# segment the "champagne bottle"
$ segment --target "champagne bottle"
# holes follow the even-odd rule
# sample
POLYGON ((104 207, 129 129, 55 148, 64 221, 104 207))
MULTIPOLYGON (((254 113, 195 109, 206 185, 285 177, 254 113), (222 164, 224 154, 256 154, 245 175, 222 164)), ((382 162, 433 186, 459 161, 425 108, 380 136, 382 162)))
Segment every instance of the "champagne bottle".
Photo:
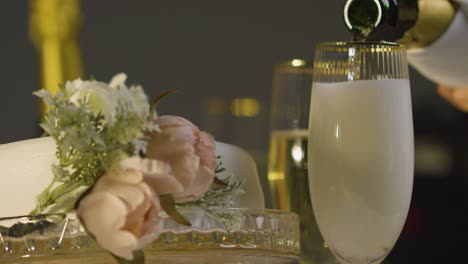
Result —
MULTIPOLYGON (((39 88, 43 88, 53 93, 59 91, 59 84, 63 84, 68 80, 73 80, 82 76, 83 70, 82 68, 80 48, 78 39, 81 26, 82 17, 79 0, 30 0, 30 8, 29 31, 31 39, 38 53, 40 74, 40 84, 39 88)), ((41 113, 47 112, 47 105, 41 104, 41 113)))
POLYGON ((427 46, 436 40, 447 30, 455 16, 458 6, 457 4, 449 0, 346 0, 344 7, 344 20, 347 27, 353 34, 355 40, 366 41, 386 41, 397 42, 404 45, 408 48, 419 48, 427 46))

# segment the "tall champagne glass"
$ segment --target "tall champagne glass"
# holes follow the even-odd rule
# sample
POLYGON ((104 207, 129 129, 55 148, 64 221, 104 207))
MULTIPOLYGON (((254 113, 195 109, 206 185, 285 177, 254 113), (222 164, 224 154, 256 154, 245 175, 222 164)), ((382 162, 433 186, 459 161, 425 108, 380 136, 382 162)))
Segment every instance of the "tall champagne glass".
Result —
POLYGON ((313 207, 320 231, 337 259, 342 263, 360 264, 379 263, 387 256, 397 240, 404 224, 410 204, 413 180, 414 152, 412 115, 409 76, 405 49, 396 44, 380 43, 339 42, 319 44, 316 48, 309 128, 309 185, 313 207))

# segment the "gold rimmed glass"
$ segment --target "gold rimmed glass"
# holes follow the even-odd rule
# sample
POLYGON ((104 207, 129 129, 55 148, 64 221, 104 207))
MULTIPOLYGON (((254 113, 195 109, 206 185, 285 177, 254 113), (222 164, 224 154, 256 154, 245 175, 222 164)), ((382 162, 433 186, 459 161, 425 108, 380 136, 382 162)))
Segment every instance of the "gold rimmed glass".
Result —
POLYGON ((397 44, 384 43, 338 42, 319 44, 316 48, 309 128, 309 185, 314 212, 321 232, 333 253, 341 263, 364 264, 381 262, 388 254, 397 240, 405 222, 411 198, 413 178, 414 154, 412 114, 408 68, 405 49, 397 44))
POLYGON ((308 183, 308 165, 307 158, 308 132, 308 121, 313 71, 313 61, 295 58, 275 65, 273 72, 273 79, 270 124, 270 141, 268 167, 268 175, 271 197, 272 208, 295 212, 300 216, 301 237, 301 250, 304 263, 328 263, 335 258, 326 246, 317 226, 311 204, 308 183))

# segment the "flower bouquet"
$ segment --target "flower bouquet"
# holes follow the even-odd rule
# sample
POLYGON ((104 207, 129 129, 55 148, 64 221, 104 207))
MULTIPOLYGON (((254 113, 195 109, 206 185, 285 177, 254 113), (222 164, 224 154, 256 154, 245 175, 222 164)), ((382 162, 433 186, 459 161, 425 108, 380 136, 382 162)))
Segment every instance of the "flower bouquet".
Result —
MULTIPOLYGON (((32 253, 38 248, 37 243, 30 239, 31 234, 43 235, 52 225, 54 241, 52 248, 58 252, 66 238, 83 239, 83 231, 120 263, 144 263, 143 249, 149 245, 166 245, 155 250, 177 249, 182 251, 187 244, 179 248, 178 242, 190 243, 196 246, 212 241, 224 248, 240 247, 244 250, 260 244, 271 250, 299 252, 297 216, 272 211, 232 209, 235 198, 243 193, 244 181, 226 175, 221 156, 216 156, 214 137, 184 118, 176 116, 158 116, 156 109, 159 103, 174 91, 164 91, 150 103, 142 87, 137 85, 126 86, 126 74, 118 74, 108 83, 100 82, 93 79, 68 82, 54 95, 43 89, 34 93, 43 100, 49 110, 42 120, 41 125, 47 135, 55 141, 55 161, 52 166, 53 178, 49 185, 38 195, 35 208, 21 219, 27 219, 26 223, 16 224, 9 229, 2 230, 2 221, 10 218, 0 218, 0 238, 5 252, 12 252, 18 236, 26 240, 28 252, 32 253), (78 220, 57 221, 51 218, 63 219, 67 215, 76 215, 78 220)), ((84 243, 70 242, 73 248, 83 248, 84 243)))

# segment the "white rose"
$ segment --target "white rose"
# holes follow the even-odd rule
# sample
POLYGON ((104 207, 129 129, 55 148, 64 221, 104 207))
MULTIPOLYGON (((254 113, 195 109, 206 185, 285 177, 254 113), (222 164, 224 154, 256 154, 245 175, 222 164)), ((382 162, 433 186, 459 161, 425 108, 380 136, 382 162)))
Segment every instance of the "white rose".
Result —
POLYGON ((116 111, 117 103, 115 99, 114 91, 110 86, 105 83, 96 81, 83 81, 79 79, 72 82, 67 82, 65 88, 67 94, 69 98, 70 102, 78 106, 81 106, 83 102, 88 104, 90 108, 89 110, 96 114, 100 113, 104 116, 107 123, 112 124, 115 122, 116 111))

